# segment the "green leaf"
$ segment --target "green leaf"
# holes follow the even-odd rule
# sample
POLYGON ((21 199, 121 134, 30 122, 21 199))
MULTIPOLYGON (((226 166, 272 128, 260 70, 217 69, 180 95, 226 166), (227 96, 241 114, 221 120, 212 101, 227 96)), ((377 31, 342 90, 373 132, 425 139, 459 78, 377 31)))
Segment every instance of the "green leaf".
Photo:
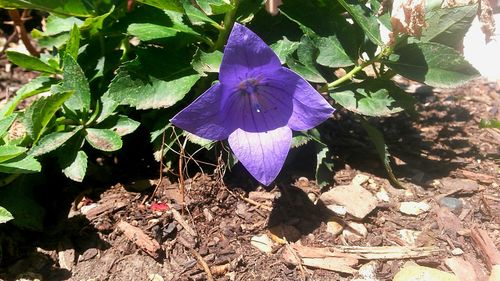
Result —
POLYGON ((138 109, 168 108, 184 98, 191 88, 200 78, 200 74, 193 74, 191 66, 187 66, 178 70, 176 68, 182 67, 181 62, 173 67, 167 59, 160 62, 152 54, 144 55, 144 62, 137 59, 119 69, 117 74, 111 82, 107 95, 121 105, 129 105, 138 109), (147 61, 151 59, 158 63, 147 61), (168 72, 169 69, 174 70, 174 72, 168 72))
POLYGON ((39 162, 32 156, 21 155, 17 157, 0 163, 0 172, 5 173, 15 173, 19 174, 24 173, 33 173, 41 171, 41 166, 39 162))
POLYGON ((1 146, 0 147, 0 163, 11 159, 16 157, 25 152, 26 152, 27 149, 24 147, 17 146, 13 145, 3 145, 1 146))
POLYGON ((76 61, 77 58, 80 45, 80 32, 78 27, 75 23, 73 27, 71 30, 68 42, 67 41, 65 53, 70 56, 76 61))
POLYGON ((50 133, 42 137, 38 143, 29 151, 29 154, 35 157, 48 153, 55 150, 60 147, 83 128, 80 126, 69 132, 56 132, 50 133))
POLYGON ((414 111, 413 106, 415 102, 414 98, 401 89, 390 80, 377 80, 369 79, 357 84, 353 84, 333 90, 330 95, 334 100, 342 106, 350 111, 368 116, 374 116, 378 117, 387 116, 406 110, 414 111))
POLYGON ((316 142, 317 161, 316 162, 316 174, 315 172, 316 181, 319 187, 325 186, 331 183, 333 179, 333 171, 334 165, 333 160, 333 156, 328 147, 328 146, 320 142, 316 142))
POLYGON ((318 71, 317 69, 310 66, 306 66, 294 59, 289 57, 288 59, 287 57, 286 63, 290 69, 291 69, 296 72, 305 79, 311 82, 318 83, 326 83, 326 81, 323 77, 318 71))
POLYGON ((66 163, 62 163, 63 168, 63 172, 66 176, 74 181, 78 182, 82 182, 85 176, 87 168, 88 162, 88 158, 85 152, 81 150, 79 150, 74 156, 72 160, 67 161, 66 163))
POLYGON ((193 69, 203 75, 205 73, 218 73, 222 59, 223 53, 219 51, 215 51, 211 53, 206 53, 198 49, 193 58, 192 65, 193 69))
POLYGON ((384 44, 380 36, 379 24, 374 12, 364 5, 364 3, 353 0, 337 0, 346 10, 353 18, 356 23, 364 30, 367 37, 375 44, 379 46, 383 46, 384 44))
POLYGON ((449 47, 441 44, 427 42, 429 43, 415 43, 404 46, 395 50, 394 54, 389 57, 389 60, 384 61, 393 71, 407 78, 436 87, 454 87, 459 86, 480 75, 478 71, 465 60, 460 53, 449 47))
POLYGON ((99 124, 98 128, 103 128, 112 130, 118 134, 120 136, 124 136, 128 134, 132 133, 139 127, 140 123, 123 115, 116 115, 108 118, 103 122, 99 124))
POLYGON ((159 8, 165 10, 167 10, 179 12, 183 12, 183 10, 182 5, 180 0, 138 0, 138 2, 142 3, 159 8))
POLYGON ((13 114, 0 120, 0 138, 4 138, 3 137, 9 129, 14 122, 17 116, 17 114, 13 114))
POLYGON ((58 69, 56 69, 42 61, 38 58, 34 57, 21 53, 13 51, 7 51, 6 53, 9 60, 13 63, 19 66, 30 70, 39 71, 44 73, 55 74, 59 72, 58 69))
POLYGON ((111 15, 115 8, 113 5, 108 12, 104 14, 98 16, 86 18, 84 22, 80 28, 80 31, 85 34, 88 33, 89 36, 92 36, 97 35, 104 25, 104 21, 108 18, 109 15, 111 15))
POLYGON ((427 27, 423 31, 420 40, 423 42, 435 42, 443 44, 453 48, 457 47, 463 39, 477 13, 478 5, 470 5, 468 6, 463 6, 448 8, 440 8, 429 11, 426 16, 427 27))
POLYGON ((139 39, 143 41, 149 41, 154 40, 171 37, 175 36, 179 31, 171 27, 163 26, 155 24, 147 23, 132 23, 127 29, 127 33, 133 36, 135 36, 139 39))
POLYGON ((0 109, 0 116, 6 116, 12 114, 20 102, 25 99, 49 90, 51 86, 59 82, 60 81, 52 77, 44 76, 39 76, 21 87, 16 93, 13 99, 12 99, 0 109))
POLYGON ((196 25, 199 25, 203 23, 208 23, 212 25, 213 26, 219 27, 221 26, 209 17, 203 12, 201 11, 189 2, 189 1, 185 0, 184 2, 183 0, 183 7, 185 11, 186 14, 192 23, 196 25))
POLYGON ((74 91, 74 94, 64 103, 68 108, 74 111, 88 112, 90 108, 91 99, 91 95, 89 85, 84 73, 76 61, 72 56, 66 56, 64 60, 64 66, 63 73, 64 77, 62 89, 68 91, 74 91))
POLYGON ((203 138, 195 135, 188 132, 184 132, 184 134, 186 137, 190 142, 198 145, 205 148, 205 149, 210 150, 215 142, 215 141, 203 138))
POLYGON ((57 35, 68 32, 69 33, 72 29, 74 25, 81 26, 83 23, 83 21, 75 17, 62 17, 52 14, 47 17, 44 32, 34 29, 31 35, 38 39, 41 37, 47 37, 57 35))
POLYGON ((45 128, 56 112, 60 109, 62 104, 74 93, 70 92, 55 93, 48 97, 43 97, 33 102, 29 108, 26 111, 24 115, 24 121, 29 136, 36 142, 39 138, 45 128))
POLYGON ((214 15, 226 13, 234 8, 228 0, 196 0, 196 1, 199 6, 206 14, 210 15, 214 15))
POLYGON ((96 121, 98 123, 102 122, 103 121, 113 114, 116 108, 118 107, 119 103, 114 100, 107 93, 101 97, 101 101, 102 107, 100 114, 96 121))
POLYGON ((4 0, 0 0, 0 8, 34 9, 37 10, 65 15, 70 15, 74 16, 87 17, 92 15, 95 9, 92 5, 93 1, 69 0, 4 0))
POLYGON ((284 64, 286 61, 287 57, 291 55, 296 51, 300 44, 301 43, 297 42, 289 41, 285 36, 283 39, 278 41, 270 46, 271 48, 276 54, 279 58, 281 63, 284 64))
POLYGON ((122 146, 122 141, 119 135, 114 131, 110 129, 106 129, 86 128, 86 134, 85 138, 89 144, 95 148, 100 150, 109 152, 119 150, 122 146))
POLYGON ((482 128, 495 128, 500 129, 500 121, 499 121, 496 119, 492 119, 488 120, 482 119, 480 122, 479 127, 482 128))
POLYGON ((19 227, 35 231, 42 231, 43 227, 43 221, 45 213, 45 209, 41 207, 35 198, 35 185, 39 185, 44 180, 41 175, 23 175, 11 184, 0 189, 0 206, 8 210, 14 218, 11 223, 12 223, 19 227))
POLYGON ((327 37, 319 37, 314 40, 315 44, 319 51, 318 58, 317 56, 316 62, 321 65, 333 68, 344 67, 354 65, 354 63, 344 49, 339 39, 335 36, 331 36, 327 37))
POLYGON ((390 156, 387 145, 385 143, 384 137, 382 133, 375 127, 370 124, 365 120, 361 117, 361 123, 366 132, 367 132, 370 139, 374 145, 377 152, 389 176, 389 181, 390 179, 391 184, 399 188, 405 188, 401 184, 397 179, 393 173, 389 158, 390 156))
POLYGON ((2 224, 7 222, 13 219, 15 219, 14 218, 10 212, 4 208, 0 206, 0 224, 2 224))

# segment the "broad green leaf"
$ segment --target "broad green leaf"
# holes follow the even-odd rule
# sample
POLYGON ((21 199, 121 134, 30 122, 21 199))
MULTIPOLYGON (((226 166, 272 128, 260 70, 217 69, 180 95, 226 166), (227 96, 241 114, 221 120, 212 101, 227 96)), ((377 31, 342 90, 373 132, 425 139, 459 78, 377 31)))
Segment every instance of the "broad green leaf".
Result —
POLYGON ((182 5, 180 0, 138 0, 138 2, 142 3, 159 8, 165 10, 167 10, 179 12, 183 12, 183 10, 182 5))
POLYGON ((375 116, 379 117, 384 116, 388 116, 405 110, 412 110, 415 102, 414 98, 405 92, 391 81, 389 80, 374 80, 370 79, 357 84, 353 84, 333 90, 330 95, 335 101, 348 110, 360 114, 368 116, 375 116))
POLYGON ((436 43, 426 42, 428 43, 415 43, 404 46, 395 50, 394 54, 390 56, 388 60, 384 61, 393 71, 407 78, 436 87, 455 87, 463 84, 470 80, 479 76, 479 72, 464 59, 461 54, 450 47, 436 43))
POLYGON ((148 41, 160 39, 165 38, 172 37, 176 35, 178 31, 170 27, 155 24, 147 23, 132 23, 127 29, 127 33, 133 36, 136 36, 139 40, 144 41, 148 41))
POLYGON ((354 65, 354 63, 344 49, 339 39, 335 36, 331 36, 327 37, 319 37, 314 40, 314 42, 319 51, 316 61, 321 65, 333 68, 344 67, 354 65))
POLYGON ((35 192, 39 192, 39 185, 45 181, 41 174, 32 174, 30 175, 22 175, 15 181, 11 184, 0 189, 0 205, 11 213, 14 218, 15 219, 10 222, 19 227, 35 231, 42 231, 43 227, 43 221, 45 213, 45 209, 40 206, 35 196, 35 192))
POLYGON ((103 121, 113 114, 116 108, 118 107, 119 103, 111 98, 108 94, 106 94, 101 97, 101 109, 100 114, 96 121, 98 123, 102 122, 103 121))
POLYGON ((76 61, 72 56, 66 56, 64 60, 64 66, 63 73, 64 77, 63 84, 63 89, 67 91, 74 91, 74 94, 65 102, 65 106, 74 111, 88 112, 90 108, 91 99, 91 95, 89 85, 84 73, 76 61))
POLYGON ((229 0, 196 0, 196 1, 199 6, 206 14, 210 15, 214 15, 226 13, 234 8, 231 4, 229 0))
POLYGON ((210 150, 215 142, 215 141, 203 138, 195 135, 188 132, 184 132, 184 134, 186 137, 190 142, 198 145, 205 148, 205 149, 210 150))
MULTIPOLYGON (((145 69, 142 63, 139 67, 140 62, 137 60, 130 64, 119 69, 117 74, 110 84, 108 93, 109 97, 123 105, 129 105, 138 109, 168 108, 184 98, 191 88, 200 78, 200 74, 183 75, 168 76, 164 78, 159 76, 163 74, 166 69, 160 69, 161 65, 159 64, 150 69, 145 69), (147 72, 158 72, 148 76, 147 72)), ((192 73, 189 69, 181 69, 179 73, 185 72, 192 73)))
POLYGON ((12 99, 0 109, 0 116, 6 116, 12 114, 20 102, 25 99, 49 90, 51 86, 59 82, 60 81, 52 77, 44 76, 39 76, 21 87, 16 93, 13 99, 12 99))
POLYGON ((29 108, 25 112, 24 117, 24 121, 29 136, 36 142, 40 137, 43 131, 56 112, 60 109, 62 105, 74 92, 63 92, 54 94, 48 97, 43 97, 33 102, 29 108))
POLYGON ((95 9, 92 5, 93 1, 67 0, 4 0, 0 0, 0 8, 32 9, 59 14, 65 15, 69 15, 83 17, 87 17, 93 14, 95 9))
POLYGON ((311 82, 318 83, 326 83, 326 81, 323 77, 318 71, 317 69, 310 66, 306 66, 302 64, 294 59, 289 57, 288 59, 287 57, 286 63, 290 69, 291 69, 296 72, 305 79, 311 82))
POLYGON ((183 2, 183 7, 185 11, 186 14, 192 23, 196 25, 199 25, 203 23, 208 23, 214 26, 219 27, 221 26, 209 17, 203 12, 190 3, 190 2, 186 0, 184 1, 183 2))
POLYGON ((463 39, 477 13, 477 5, 470 5, 468 6, 463 6, 448 8, 441 8, 432 10, 427 13, 426 16, 427 27, 423 31, 420 40, 423 42, 427 42, 431 41, 443 44, 453 48, 456 48, 463 39))
POLYGON ((0 206, 0 224, 2 224, 7 222, 13 219, 15 219, 14 218, 10 212, 4 208, 0 206))
POLYGON ((391 184, 399 188, 404 188, 395 176, 392 170, 389 157, 390 157, 389 151, 384 139, 383 133, 375 127, 370 124, 365 120, 361 117, 361 123, 363 127, 367 133, 370 139, 374 145, 377 152, 389 176, 389 181, 390 179, 391 184))
POLYGON ((80 46, 80 32, 78 26, 75 24, 72 29, 70 33, 69 39, 66 45, 66 51, 65 49, 66 56, 72 56, 75 61, 77 60, 79 48, 80 46))
POLYGON ((306 79, 312 82, 321 83, 325 83, 326 81, 316 67, 317 48, 312 40, 308 36, 303 36, 297 49, 298 62, 289 56, 286 61, 288 66, 306 79))
POLYGON ((59 70, 54 68, 42 61, 38 58, 21 53, 13 51, 7 51, 6 53, 9 60, 13 63, 19 66, 27 69, 51 74, 55 74, 59 72, 59 70))
POLYGON ((24 147, 17 146, 13 145, 4 145, 0 146, 0 163, 11 159, 14 158, 27 151, 28 150, 24 147))
POLYGON ((17 157, 0 163, 0 172, 5 173, 15 173, 19 174, 26 173, 33 173, 41 171, 41 166, 39 162, 32 156, 26 155, 21 155, 17 157))
POLYGON ((375 44, 379 46, 383 46, 384 44, 380 36, 379 24, 374 12, 367 7, 361 2, 353 0, 337 0, 346 10, 353 18, 356 23, 364 30, 367 37, 375 44))
POLYGON ((38 39, 43 36, 44 37, 52 36, 71 31, 74 25, 81 26, 83 23, 83 21, 75 17, 61 17, 57 15, 52 14, 47 17, 45 27, 43 32, 35 29, 32 32, 32 36, 38 39))
POLYGON ((140 123, 123 115, 116 115, 108 118, 103 122, 99 124, 99 128, 109 129, 114 131, 115 132, 120 136, 124 136, 128 134, 132 133, 139 127, 140 123))
POLYGON ((55 150, 60 147, 81 130, 81 126, 69 132, 56 132, 50 133, 42 137, 38 143, 30 150, 29 154, 35 157, 48 153, 55 150))
POLYGON ((106 129, 86 128, 86 134, 85 138, 89 144, 95 148, 100 150, 109 152, 119 150, 122 146, 122 141, 119 135, 114 131, 110 129, 106 129))
POLYGON ((78 182, 82 182, 85 176, 87 168, 88 162, 88 158, 85 152, 81 150, 79 150, 75 155, 75 157, 65 165, 63 165, 63 172, 66 176, 74 181, 78 182))
POLYGON ((0 120, 0 138, 2 138, 7 132, 11 126, 14 122, 17 116, 17 114, 12 114, 0 120))
POLYGON ((210 53, 206 53, 198 49, 193 58, 192 65, 193 69, 194 69, 201 74, 204 75, 204 73, 218 73, 222 59, 224 53, 217 51, 210 53))
POLYGON ((80 28, 80 30, 83 34, 88 33, 88 35, 93 36, 99 33, 99 31, 103 28, 104 22, 108 17, 108 16, 112 14, 115 8, 113 5, 108 12, 104 14, 93 17, 90 17, 86 18, 84 22, 80 28))
POLYGON ((284 64, 286 61, 287 57, 294 53, 297 49, 301 43, 297 42, 289 41, 285 36, 283 39, 278 41, 270 46, 271 48, 276 54, 279 58, 281 63, 284 64))

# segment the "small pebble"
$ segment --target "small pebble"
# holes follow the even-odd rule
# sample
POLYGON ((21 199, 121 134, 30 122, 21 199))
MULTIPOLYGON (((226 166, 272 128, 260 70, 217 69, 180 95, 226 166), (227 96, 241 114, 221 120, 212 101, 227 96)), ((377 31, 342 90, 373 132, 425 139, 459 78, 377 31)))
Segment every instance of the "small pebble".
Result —
POLYGON ((455 248, 451 251, 452 255, 457 256, 464 254, 463 250, 460 248, 455 248))
POLYGON ((460 214, 463 208, 463 204, 461 200, 456 198, 450 197, 444 197, 439 200, 439 202, 440 206, 444 207, 450 210, 452 213, 456 214, 460 214))

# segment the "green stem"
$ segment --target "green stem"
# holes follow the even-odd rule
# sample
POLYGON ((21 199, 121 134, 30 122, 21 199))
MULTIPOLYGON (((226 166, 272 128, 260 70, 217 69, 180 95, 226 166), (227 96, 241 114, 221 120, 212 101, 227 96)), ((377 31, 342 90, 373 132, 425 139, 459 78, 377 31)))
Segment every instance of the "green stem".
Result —
POLYGON ((320 92, 324 92, 331 89, 338 87, 341 84, 347 81, 352 79, 357 73, 366 67, 378 61, 379 57, 378 56, 370 60, 366 61, 355 67, 345 75, 338 79, 324 86, 320 89, 320 92))
POLYGON ((12 174, 0 180, 0 187, 3 187, 11 183, 21 175, 22 174, 12 174))
POLYGON ((227 12, 225 15, 222 28, 224 29, 220 30, 219 35, 216 42, 215 42, 213 46, 213 50, 217 50, 222 49, 222 48, 226 42, 230 32, 234 24, 236 12, 238 8, 239 2, 239 0, 233 0, 232 3, 233 1, 234 8, 227 12))

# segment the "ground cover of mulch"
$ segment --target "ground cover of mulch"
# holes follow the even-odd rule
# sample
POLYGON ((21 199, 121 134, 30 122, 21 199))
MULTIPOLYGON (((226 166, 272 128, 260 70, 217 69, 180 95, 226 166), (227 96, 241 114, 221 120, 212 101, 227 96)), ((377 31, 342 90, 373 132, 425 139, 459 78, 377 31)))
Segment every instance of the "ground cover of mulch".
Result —
MULTIPOLYGON (((387 179, 387 174, 361 127, 349 113, 340 111, 335 115, 336 123, 325 129, 330 130, 335 160, 334 184, 320 189, 312 179, 311 168, 305 159, 314 156, 306 146, 291 152, 288 162, 276 185, 266 188, 257 185, 242 171, 227 172, 223 180, 220 169, 211 175, 196 173, 185 179, 181 188, 176 177, 168 176, 158 179, 158 167, 150 166, 149 173, 125 181, 121 175, 111 184, 100 184, 96 181, 82 185, 78 195, 71 197, 69 210, 61 207, 62 217, 44 234, 14 230, 10 233, 13 247, 28 248, 0 269, 0 278, 6 280, 140 280, 391 280, 404 266, 412 263, 456 274, 463 280, 487 280, 494 247, 485 247, 478 238, 488 237, 496 247, 500 248, 500 202, 499 157, 500 131, 495 129, 480 129, 478 125, 481 119, 499 118, 500 84, 477 80, 454 90, 435 89, 399 79, 400 83, 419 100, 416 116, 401 115, 376 124, 383 129, 391 155, 395 174, 406 189, 395 189, 387 179)), ((19 73, 15 71, 14 76, 0 77, 2 94, 12 87, 19 73)))

